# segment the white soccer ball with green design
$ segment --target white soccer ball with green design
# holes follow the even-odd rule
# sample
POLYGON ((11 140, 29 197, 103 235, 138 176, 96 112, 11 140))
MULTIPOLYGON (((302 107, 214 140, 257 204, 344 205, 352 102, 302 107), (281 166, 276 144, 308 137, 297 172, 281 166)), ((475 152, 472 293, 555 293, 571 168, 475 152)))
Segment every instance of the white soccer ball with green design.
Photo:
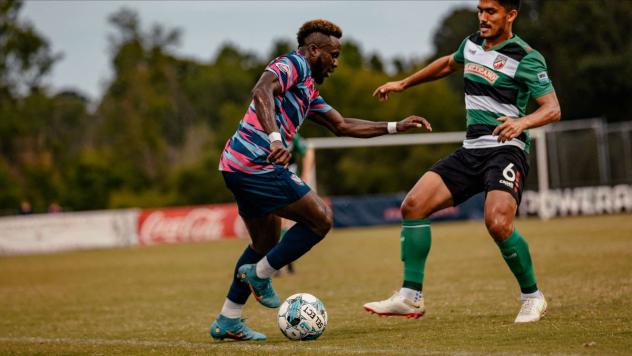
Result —
POLYGON ((313 340, 321 336, 325 329, 328 321, 327 313, 322 302, 313 295, 306 293, 297 293, 287 298, 282 304, 279 309, 278 316, 278 324, 281 331, 286 337, 292 340, 313 340))

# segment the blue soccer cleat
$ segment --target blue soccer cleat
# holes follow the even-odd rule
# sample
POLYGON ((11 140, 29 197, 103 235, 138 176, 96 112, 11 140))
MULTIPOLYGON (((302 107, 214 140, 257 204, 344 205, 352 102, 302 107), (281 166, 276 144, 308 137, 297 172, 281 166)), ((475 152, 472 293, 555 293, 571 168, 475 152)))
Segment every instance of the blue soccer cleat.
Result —
POLYGON ((274 290, 270 278, 263 279, 256 276, 256 264, 245 264, 238 268, 238 277, 242 282, 247 283, 256 299, 263 305, 270 308, 276 308, 280 306, 281 302, 278 296, 274 290))
POLYGON ((228 318, 220 314, 216 320, 212 324, 210 328, 210 334, 214 340, 232 339, 239 341, 246 341, 250 340, 257 341, 263 341, 267 339, 266 335, 255 331, 245 325, 242 319, 238 318, 228 318))

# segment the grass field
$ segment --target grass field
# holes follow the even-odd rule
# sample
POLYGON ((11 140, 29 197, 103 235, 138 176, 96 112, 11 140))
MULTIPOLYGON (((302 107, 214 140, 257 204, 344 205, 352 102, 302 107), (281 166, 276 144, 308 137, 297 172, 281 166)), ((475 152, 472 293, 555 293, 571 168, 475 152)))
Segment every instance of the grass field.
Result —
POLYGON ((309 292, 321 298, 329 312, 329 324, 324 335, 316 341, 294 342, 285 339, 276 327, 276 311, 264 308, 252 300, 244 310, 250 326, 267 334, 270 340, 262 343, 213 342, 208 335, 208 327, 223 303, 234 262, 245 245, 245 240, 140 248, 87 251, 49 255, 0 257, 0 354, 22 353, 55 354, 315 354, 536 354, 632 354, 632 215, 518 221, 518 226, 529 241, 540 285, 549 302, 549 315, 539 323, 515 326, 512 322, 519 308, 517 285, 481 222, 441 223, 433 226, 433 245, 426 269, 425 291, 427 315, 420 319, 382 318, 363 312, 362 303, 388 297, 401 283, 398 228, 338 229, 298 262, 296 275, 284 275, 273 282, 282 297, 298 292, 309 292))

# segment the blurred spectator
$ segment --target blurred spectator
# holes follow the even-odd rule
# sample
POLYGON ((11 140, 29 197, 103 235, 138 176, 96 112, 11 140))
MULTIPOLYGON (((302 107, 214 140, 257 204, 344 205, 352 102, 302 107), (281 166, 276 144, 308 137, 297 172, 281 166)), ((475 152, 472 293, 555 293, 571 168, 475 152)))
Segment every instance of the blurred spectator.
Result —
POLYGON ((19 215, 25 215, 32 214, 33 212, 32 207, 29 201, 25 200, 22 200, 19 207, 18 212, 19 215))
POLYGON ((59 213, 63 211, 62 207, 61 207, 57 201, 52 201, 54 202, 51 202, 48 208, 48 213, 59 213))

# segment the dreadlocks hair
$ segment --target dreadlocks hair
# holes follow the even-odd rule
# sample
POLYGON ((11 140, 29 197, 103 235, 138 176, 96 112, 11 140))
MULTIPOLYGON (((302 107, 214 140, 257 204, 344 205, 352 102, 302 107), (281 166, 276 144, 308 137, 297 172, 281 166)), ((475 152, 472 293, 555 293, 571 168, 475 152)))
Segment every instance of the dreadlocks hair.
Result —
POLYGON ((508 11, 515 10, 519 11, 520 9, 520 0, 497 0, 500 4, 502 6, 508 11))
POLYGON ((297 34, 297 39, 299 47, 303 46, 305 44, 305 40, 310 34, 315 33, 321 33, 328 36, 333 36, 339 39, 342 37, 342 30, 338 26, 331 22, 323 19, 316 19, 307 22, 302 25, 297 34))

